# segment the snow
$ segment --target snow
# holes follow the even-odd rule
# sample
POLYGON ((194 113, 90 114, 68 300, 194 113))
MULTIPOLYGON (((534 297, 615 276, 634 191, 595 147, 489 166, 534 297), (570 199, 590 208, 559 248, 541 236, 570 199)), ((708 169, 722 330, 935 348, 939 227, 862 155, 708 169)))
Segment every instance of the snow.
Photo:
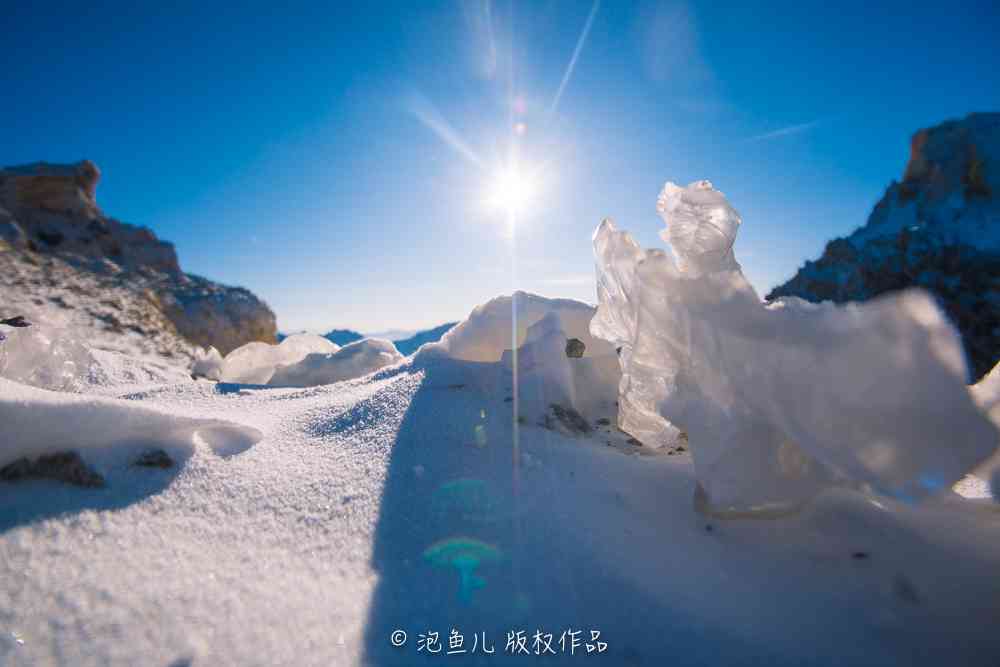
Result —
POLYGON ((608 221, 595 234, 600 307, 517 292, 482 304, 440 340, 402 360, 387 341, 365 341, 333 351, 311 338, 222 357, 210 350, 198 358, 195 375, 217 375, 225 381, 192 380, 186 368, 165 372, 127 355, 83 348, 102 376, 59 393, 0 378, 0 468, 15 459, 71 449, 106 480, 105 488, 79 488, 42 480, 0 483, 0 665, 415 665, 437 659, 452 664, 537 664, 541 656, 505 653, 508 633, 551 633, 558 655, 540 659, 555 664, 668 665, 891 665, 994 664, 1000 656, 1000 639, 989 621, 1000 616, 1000 514, 995 503, 940 490, 917 503, 885 495, 929 471, 947 486, 996 447, 997 370, 968 392, 954 333, 927 298, 913 292, 858 307, 811 306, 792 299, 766 309, 747 285, 730 251, 738 223, 720 195, 704 185, 665 192, 664 212, 684 213, 694 226, 707 214, 713 228, 667 231, 677 261, 662 250, 644 250, 608 221), (792 503, 801 510, 762 521, 707 516, 692 506, 692 497, 716 502, 721 489, 739 501, 792 503), (671 421, 684 426, 694 456, 675 446, 638 446, 608 420, 619 392, 622 424, 642 423, 661 436, 671 421), (557 641, 565 631, 599 632, 605 653, 569 655, 557 641), (165 470, 136 467, 135 457, 152 446, 166 450, 176 464, 165 470), (552 421, 551 403, 575 410, 591 428, 570 432, 552 421), (432 658, 417 650, 418 636, 437 631, 444 649, 432 658), (466 655, 446 655, 452 629, 463 634, 466 655), (485 636, 495 655, 471 654, 472 635, 485 636), (236 377, 313 386, 282 387, 224 379, 236 377), (567 355, 568 337, 585 343, 583 357, 567 355), (389 643, 396 629, 408 634, 402 648, 389 643), (371 360, 394 359, 377 370, 371 360))
MULTIPOLYGON (((278 346, 262 342, 253 342, 245 344, 226 355, 219 370, 219 379, 226 382, 264 385, 268 383, 278 367, 296 364, 311 354, 323 354, 336 352, 340 347, 321 336, 310 334, 296 334, 285 338, 278 346)), ((202 368, 207 372, 212 372, 212 365, 206 361, 202 368)))
POLYGON ((217 381, 221 380, 224 359, 215 347, 210 347, 207 349, 201 349, 196 351, 194 363, 191 370, 191 375, 196 378, 200 377, 217 381))
POLYGON ((22 457, 33 458, 70 449, 82 449, 90 457, 96 448, 113 456, 100 459, 105 466, 111 461, 120 464, 123 454, 136 454, 151 447, 162 448, 184 458, 190 455, 196 441, 206 442, 216 453, 230 455, 250 446, 261 437, 255 430, 235 424, 209 419, 190 419, 152 409, 132 402, 94 396, 83 396, 43 390, 0 378, 0 421, 4 436, 0 450, 0 467, 22 457))
POLYGON ((403 357, 396 349, 391 341, 369 338, 349 344, 331 353, 311 353, 295 363, 279 366, 269 381, 270 386, 291 387, 303 387, 330 384, 367 375, 380 369, 399 362, 403 357))
MULTIPOLYGON (((1000 614, 1000 515, 989 506, 951 497, 914 507, 850 490, 825 490, 800 514, 764 522, 705 520, 690 508, 696 478, 689 456, 625 456, 605 443, 608 432, 573 438, 531 425, 520 426, 515 451, 513 406, 489 387, 499 366, 435 356, 418 365, 411 360, 361 379, 305 389, 255 388, 188 380, 128 394, 127 401, 52 393, 6 383, 0 389, 0 424, 27 408, 13 439, 25 447, 71 443, 108 479, 107 489, 78 489, 44 481, 0 485, 0 623, 0 661, 5 664, 380 665, 419 665, 418 633, 461 631, 469 649, 473 633, 484 633, 497 652, 487 663, 534 664, 539 658, 504 654, 507 631, 544 632, 597 629, 609 646, 598 664, 976 664, 1000 654, 1000 642, 986 620, 1000 614), (153 471, 126 466, 124 452, 102 459, 98 445, 122 447, 138 432, 183 455, 174 471, 153 471), (221 455, 192 436, 209 423, 244 448, 221 455), (391 631, 407 631, 408 643, 398 650, 388 643, 391 631), (463 557, 452 565, 436 556, 453 547, 463 557), (473 564, 471 546, 484 550, 473 564)), ((563 653, 550 661, 572 663, 584 658, 563 653)), ((483 657, 449 656, 458 665, 483 657)))
POLYGON ((659 209, 668 227, 661 236, 670 243, 674 258, 661 250, 644 251, 625 233, 606 220, 595 233, 600 305, 591 330, 621 349, 623 374, 619 421, 623 429, 654 446, 677 436, 672 427, 687 432, 700 484, 698 501, 714 513, 771 513, 792 510, 832 485, 863 487, 909 502, 946 491, 997 450, 998 429, 976 405, 964 383, 967 372, 958 334, 927 293, 913 289, 858 305, 811 304, 791 297, 765 306, 743 275, 731 251, 740 222, 738 214, 709 182, 701 181, 684 188, 668 183, 660 196, 659 209))
MULTIPOLYGON (((523 345, 519 347, 516 357, 512 350, 506 350, 501 358, 501 364, 506 372, 513 373, 516 358, 518 395, 518 406, 522 417, 530 423, 540 423, 549 415, 553 404, 573 409, 591 422, 600 418, 614 417, 618 386, 621 376, 617 356, 610 346, 595 345, 599 351, 590 350, 590 356, 579 358, 568 358, 566 351, 568 336, 563 328, 560 314, 562 305, 554 300, 547 300, 550 309, 542 318, 528 327, 523 345)), ((545 297, 529 296, 533 299, 541 301, 545 297)))
POLYGON ((598 356, 614 352, 612 347, 590 333, 589 324, 594 312, 594 306, 570 299, 551 299, 519 291, 512 295, 498 297, 475 308, 468 318, 449 330, 438 342, 425 345, 417 353, 417 359, 443 354, 454 359, 470 361, 495 362, 501 359, 504 351, 512 348, 512 331, 517 330, 516 346, 523 344, 529 328, 555 309, 563 330, 568 336, 582 340, 586 346, 585 356, 598 356))

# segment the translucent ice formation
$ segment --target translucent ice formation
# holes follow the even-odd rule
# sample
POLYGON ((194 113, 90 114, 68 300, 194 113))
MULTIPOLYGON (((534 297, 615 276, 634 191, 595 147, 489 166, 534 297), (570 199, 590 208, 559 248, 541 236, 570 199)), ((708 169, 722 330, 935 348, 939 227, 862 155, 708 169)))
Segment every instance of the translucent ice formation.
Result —
POLYGON ((997 449, 998 433, 965 388, 966 369, 958 335, 927 294, 916 290, 885 296, 863 304, 811 304, 792 297, 765 306, 743 275, 732 253, 740 216, 708 181, 682 188, 668 182, 657 205, 668 228, 660 234, 670 245, 673 256, 660 249, 645 250, 607 219, 594 234, 600 304, 590 330, 619 349, 623 375, 619 390, 619 425, 651 447, 667 445, 681 429, 687 432, 700 486, 698 495, 711 512, 726 513, 789 511, 834 483, 862 486, 905 500, 915 500, 947 489, 997 449))
POLYGON ((40 325, 6 331, 7 339, 0 346, 0 376, 25 384, 61 391, 80 391, 86 384, 96 362, 89 348, 68 330, 55 326, 40 325))

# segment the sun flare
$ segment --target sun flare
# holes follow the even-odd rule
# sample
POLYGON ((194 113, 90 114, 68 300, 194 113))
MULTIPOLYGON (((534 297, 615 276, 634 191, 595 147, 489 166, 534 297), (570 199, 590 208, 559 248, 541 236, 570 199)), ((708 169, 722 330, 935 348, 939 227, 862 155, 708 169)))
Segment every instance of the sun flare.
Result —
POLYGON ((535 185, 525 172, 515 166, 510 166, 499 171, 495 174, 489 189, 488 202, 491 208, 504 211, 511 214, 521 214, 530 202, 535 192, 535 185))

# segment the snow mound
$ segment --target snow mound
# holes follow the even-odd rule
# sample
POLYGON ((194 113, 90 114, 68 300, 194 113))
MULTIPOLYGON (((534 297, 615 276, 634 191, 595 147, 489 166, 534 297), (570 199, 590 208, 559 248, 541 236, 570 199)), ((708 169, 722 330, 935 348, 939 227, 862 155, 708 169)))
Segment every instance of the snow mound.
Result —
POLYGON ((364 376, 382 368, 400 362, 403 358, 391 341, 379 339, 364 339, 345 346, 330 353, 311 353, 294 363, 277 367, 268 383, 272 386, 293 387, 306 387, 329 384, 364 376))
POLYGON ((598 353, 578 358, 570 357, 567 353, 568 336, 562 325, 558 307, 548 310, 544 317, 527 329, 524 343, 516 351, 506 349, 500 361, 505 371, 513 373, 516 364, 517 372, 513 374, 518 387, 520 414, 531 423, 545 423, 554 406, 573 409, 576 413, 588 417, 588 424, 595 418, 614 414, 618 383, 621 377, 616 352, 608 345, 598 346, 598 353))
POLYGON ((965 385, 966 365, 957 333, 926 293, 916 290, 884 296, 864 304, 810 304, 796 298, 780 299, 766 307, 743 275, 731 251, 741 218, 708 180, 683 188, 667 183, 657 206, 668 228, 661 236, 671 244, 673 258, 661 249, 645 250, 607 219, 594 234, 600 304, 590 330, 621 350, 620 425, 648 445, 663 445, 682 428, 688 435, 699 484, 699 497, 712 512, 787 512, 831 485, 867 485, 879 492, 910 502, 946 490, 996 450, 998 430, 975 404, 965 385))
POLYGON ((251 447, 262 435, 252 428, 212 419, 196 419, 165 413, 128 401, 47 391, 0 378, 0 422, 4 436, 0 443, 0 467, 22 458, 31 458, 68 450, 82 451, 84 458, 108 459, 108 453, 116 462, 125 454, 136 454, 153 445, 166 450, 176 459, 186 458, 192 452, 196 442, 203 442, 220 455, 230 455, 251 447))
MULTIPOLYGON (((443 356, 453 360, 495 366, 505 387, 512 391, 517 386, 516 410, 526 423, 547 423, 553 416, 553 410, 569 408, 590 420, 614 415, 616 398, 621 375, 615 348, 590 333, 589 324, 596 310, 590 304, 568 299, 554 299, 519 291, 511 295, 498 297, 475 308, 467 319, 457 324, 436 343, 425 344, 415 355, 415 364, 425 364, 443 356)), ((556 417, 567 412, 556 412, 556 417)))
POLYGON ((340 347, 321 336, 310 334, 297 334, 285 338, 278 346, 262 342, 248 343, 231 352, 222 360, 221 367, 216 368, 217 359, 209 352, 198 360, 197 370, 210 379, 217 372, 219 380, 235 383, 264 385, 268 383, 278 367, 296 364, 311 354, 327 354, 337 352, 340 347))
POLYGON ((599 356, 614 353, 614 348, 590 334, 589 323, 594 314, 594 306, 570 299, 552 299, 521 291, 510 295, 500 296, 476 307, 467 319, 454 326, 436 343, 424 345, 418 352, 417 356, 442 354, 451 358, 466 361, 495 362, 501 359, 505 350, 522 345, 525 341, 529 328, 552 311, 557 316, 561 327, 567 336, 581 340, 586 346, 585 357, 599 356), (512 337, 514 330, 517 337, 514 346, 512 337))

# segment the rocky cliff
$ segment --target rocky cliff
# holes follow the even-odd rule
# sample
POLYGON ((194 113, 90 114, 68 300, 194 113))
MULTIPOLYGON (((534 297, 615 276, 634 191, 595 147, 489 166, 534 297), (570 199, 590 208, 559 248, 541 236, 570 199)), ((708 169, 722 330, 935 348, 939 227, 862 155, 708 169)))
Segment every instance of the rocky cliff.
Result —
POLYGON ((847 237, 830 240, 819 260, 807 262, 790 281, 775 288, 766 298, 794 295, 810 300, 861 301, 888 291, 916 285, 934 294, 960 330, 975 379, 987 373, 1000 357, 1000 160, 1000 113, 979 113, 917 132, 912 138, 910 158, 901 182, 892 182, 864 225, 847 237))
POLYGON ((150 229, 127 224, 105 215, 97 205, 96 190, 101 171, 91 161, 68 165, 36 164, 0 169, 0 313, 10 311, 39 313, 43 319, 56 319, 101 347, 178 358, 190 357, 194 346, 214 346, 223 354, 249 341, 275 342, 275 316, 266 304, 245 289, 225 286, 182 271, 173 245, 158 239, 150 229))

